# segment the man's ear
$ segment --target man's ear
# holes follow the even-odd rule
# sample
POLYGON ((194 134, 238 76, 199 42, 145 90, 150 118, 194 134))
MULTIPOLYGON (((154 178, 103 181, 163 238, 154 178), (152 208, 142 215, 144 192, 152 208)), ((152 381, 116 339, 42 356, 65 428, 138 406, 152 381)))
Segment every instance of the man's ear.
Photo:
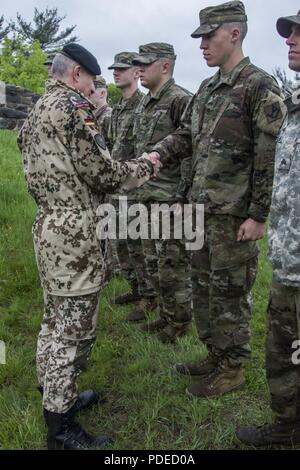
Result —
POLYGON ((231 33, 232 38, 232 42, 236 42, 240 40, 241 36, 240 30, 238 28, 234 28, 231 33))
POLYGON ((76 65, 73 70, 73 79, 77 84, 79 80, 81 75, 81 69, 80 65, 76 65))

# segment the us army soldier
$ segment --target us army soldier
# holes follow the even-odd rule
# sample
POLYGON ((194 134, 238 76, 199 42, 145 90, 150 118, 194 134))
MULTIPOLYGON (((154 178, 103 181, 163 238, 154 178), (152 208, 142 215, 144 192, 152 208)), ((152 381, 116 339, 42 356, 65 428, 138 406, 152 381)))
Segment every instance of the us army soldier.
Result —
MULTIPOLYGON (((135 111, 144 95, 138 88, 139 74, 139 68, 133 64, 133 59, 138 55, 134 52, 123 51, 115 55, 113 64, 107 68, 113 71, 113 77, 117 88, 122 91, 122 96, 119 102, 114 106, 111 119, 110 134, 110 140, 112 143, 112 158, 119 161, 136 158, 134 152, 133 129, 133 123, 135 111)), ((129 282, 130 290, 114 299, 116 304, 124 304, 141 300, 140 292, 149 292, 154 295, 151 285, 147 283, 146 266, 142 263, 140 272, 136 272, 136 266, 140 266, 140 263, 136 261, 136 257, 140 250, 140 240, 125 239, 117 238, 116 242, 111 241, 112 251, 116 250, 116 259, 120 264, 121 272, 129 282)), ((112 196, 112 201, 116 209, 117 214, 119 214, 119 195, 117 194, 112 196)), ((127 204, 134 204, 135 200, 130 200, 127 204)))
POLYGON ((91 96, 91 101, 95 104, 96 108, 94 113, 100 133, 104 136, 106 144, 111 152, 111 148, 108 135, 109 131, 112 109, 108 104, 107 101, 108 92, 107 88, 107 84, 104 78, 100 75, 94 80, 95 92, 91 96))
MULTIPOLYGON (((171 208, 179 200, 186 197, 186 194, 178 194, 179 188, 183 191, 181 168, 181 161, 175 159, 164 168, 157 180, 145 185, 142 190, 134 191, 134 195, 140 203, 145 204, 150 211, 152 203, 167 206, 166 216, 170 217, 171 235, 169 239, 165 238, 159 234, 157 240, 150 237, 142 240, 143 251, 150 279, 158 295, 159 305, 159 318, 153 322, 142 325, 141 330, 154 334, 161 342, 174 342, 176 338, 186 333, 189 324, 191 320, 191 287, 189 254, 186 250, 184 240, 175 238, 173 233, 174 221, 174 213, 171 208)), ((134 61, 140 68, 140 74, 141 84, 148 90, 148 94, 142 100, 136 110, 134 124, 135 151, 137 155, 150 151, 155 143, 158 142, 178 127, 181 116, 192 95, 187 90, 176 84, 173 77, 176 59, 174 47, 166 43, 151 43, 139 46, 139 55, 134 61)), ((144 298, 135 310, 131 314, 129 318, 136 320, 144 319, 146 312, 151 304, 151 296, 145 292, 144 298)), ((190 159, 191 153, 185 156, 190 159)))
POLYGON ((37 346, 37 365, 39 386, 43 396, 44 417, 48 428, 48 449, 82 449, 90 447, 100 447, 109 443, 111 439, 105 436, 92 437, 86 433, 74 419, 76 411, 90 406, 97 401, 97 393, 90 391, 77 395, 76 378, 85 364, 95 338, 99 294, 105 271, 105 267, 100 243, 96 235, 97 216, 96 211, 106 192, 114 192, 119 188, 130 189, 145 183, 158 167, 156 160, 150 161, 144 158, 134 162, 118 162, 111 159, 103 137, 98 131, 93 114, 93 105, 88 99, 95 90, 93 80, 101 71, 96 59, 91 53, 78 44, 70 43, 54 59, 52 69, 53 79, 48 82, 46 92, 39 100, 22 127, 18 140, 23 157, 24 170, 29 190, 38 205, 37 213, 33 227, 33 237, 37 263, 45 298, 45 311, 37 346))
POLYGON ((272 77, 252 64, 248 57, 244 57, 242 44, 247 32, 247 18, 243 2, 234 1, 200 10, 200 25, 192 35, 193 38, 202 38, 200 47, 208 66, 220 68, 216 74, 203 82, 187 108, 178 130, 154 148, 163 158, 181 156, 193 151, 191 201, 204 205, 205 217, 204 229, 205 237, 203 248, 192 255, 193 309, 199 337, 207 346, 209 353, 208 357, 195 363, 177 364, 176 369, 179 373, 194 376, 194 381, 185 392, 192 397, 206 397, 219 396, 243 385, 245 381, 242 364, 250 355, 251 290, 256 278, 258 249, 256 241, 263 237, 265 222, 268 216, 272 190, 275 146, 276 138, 284 118, 285 108, 277 85, 272 77))
MULTIPOLYGON (((274 187, 270 217, 269 234, 269 257, 273 267, 273 280, 268 308, 268 323, 266 347, 266 369, 268 382, 271 394, 271 407, 275 418, 272 423, 259 426, 252 426, 242 427, 237 430, 237 438, 245 444, 256 447, 276 445, 298 446, 300 442, 299 373, 299 354, 300 326, 299 322, 300 306, 300 206, 299 202, 300 186, 300 113, 299 90, 292 96, 288 97, 286 101, 288 112, 287 116, 278 139, 276 151, 274 187)), ((300 10, 297 15, 279 18, 277 22, 277 29, 280 35, 285 38, 289 49, 289 69, 300 73, 300 10)))

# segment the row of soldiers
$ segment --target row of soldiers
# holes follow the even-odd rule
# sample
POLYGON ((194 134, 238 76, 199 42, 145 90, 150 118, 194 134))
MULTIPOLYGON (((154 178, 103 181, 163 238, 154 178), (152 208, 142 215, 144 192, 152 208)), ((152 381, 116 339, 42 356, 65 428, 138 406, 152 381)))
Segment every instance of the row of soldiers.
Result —
MULTIPOLYGON (((45 313, 38 341, 37 359, 39 388, 43 396, 44 417, 48 427, 48 449, 100 447, 111 442, 108 436, 91 437, 75 421, 76 412, 93 405, 100 399, 95 391, 86 391, 78 394, 75 379, 83 367, 94 341, 100 289, 104 282, 106 250, 96 237, 97 209, 109 193, 116 208, 120 194, 126 192, 130 205, 139 202, 150 208, 153 203, 177 204, 177 212, 184 211, 184 202, 205 205, 204 244, 201 250, 189 253, 183 240, 161 238, 157 240, 117 240, 116 249, 121 266, 131 285, 131 290, 116 302, 137 302, 127 321, 146 320, 146 313, 158 307, 159 319, 140 325, 143 331, 155 334, 160 341, 169 342, 186 333, 193 314, 200 341, 206 345, 208 353, 206 359, 174 365, 177 373, 193 377, 186 392, 189 397, 204 398, 217 397, 243 386, 245 382, 243 364, 250 356, 250 323, 252 307, 251 290, 256 279, 258 251, 257 241, 263 237, 270 208, 273 185, 276 139, 284 121, 282 138, 285 142, 278 150, 279 170, 284 170, 284 182, 278 172, 273 194, 277 212, 271 219, 271 258, 275 265, 273 289, 269 307, 270 321, 268 336, 268 375, 276 421, 270 426, 243 428, 236 433, 240 441, 254 445, 300 442, 298 386, 298 371, 291 358, 292 339, 300 332, 290 324, 290 317, 299 311, 299 240, 290 236, 290 257, 283 250, 290 225, 289 208, 284 203, 288 181, 297 185, 297 179, 291 177, 292 160, 286 152, 294 152, 295 128, 290 132, 287 110, 276 81, 244 56, 242 45, 247 33, 247 18, 242 1, 233 1, 200 10, 200 25, 191 36, 200 39, 204 59, 209 67, 218 67, 217 74, 203 82, 194 96, 174 82, 173 75, 176 57, 173 46, 165 43, 152 43, 140 46, 139 53, 118 53, 112 66, 115 82, 122 92, 122 99, 107 117, 105 83, 96 79, 101 72, 96 58, 80 45, 68 44, 54 58, 47 90, 26 121, 19 136, 28 188, 39 206, 33 232, 37 262, 45 295, 45 313), (284 277, 287 263, 295 267, 292 275, 284 277), (138 89, 138 79, 149 92, 144 96, 138 89), (277 285, 281 282, 293 288, 292 293, 277 285), (284 301, 293 295, 293 307, 284 301), (282 355, 282 361, 276 360, 276 353, 282 355)), ((300 51, 300 15, 279 19, 277 28, 290 47, 290 67, 300 71, 297 55, 300 51)), ((297 218, 296 189, 290 189, 290 204, 297 218)), ((299 109, 287 102, 289 114, 298 116, 299 109)), ((296 225, 291 233, 298 234, 296 225)))

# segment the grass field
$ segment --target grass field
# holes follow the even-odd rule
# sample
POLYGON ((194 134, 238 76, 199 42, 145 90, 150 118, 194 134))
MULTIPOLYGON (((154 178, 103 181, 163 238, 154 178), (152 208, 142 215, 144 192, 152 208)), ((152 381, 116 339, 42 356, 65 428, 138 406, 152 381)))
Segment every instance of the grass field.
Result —
MULTIPOLYGON (((247 384, 242 391, 226 395, 222 399, 201 400, 191 400, 185 396, 185 389, 190 379, 180 377, 173 372, 172 367, 175 362, 195 359, 206 352, 198 343, 195 329, 187 336, 181 339, 174 345, 164 345, 141 333, 136 326, 129 325, 123 321, 131 306, 116 308, 109 302, 116 295, 126 290, 126 282, 115 280, 103 291, 98 327, 98 336, 87 371, 81 378, 80 387, 99 389, 106 398, 106 403, 82 414, 80 420, 90 432, 106 432, 115 438, 113 449, 150 449, 157 450, 236 449, 233 439, 236 425, 244 423, 260 423, 271 420, 264 366, 265 315, 271 271, 266 261, 266 245, 265 240, 261 246, 259 273, 254 292, 254 312, 252 324, 252 359, 246 366, 247 384)), ((31 227, 35 212, 35 204, 27 193, 15 133, 0 130, 0 340, 5 341, 7 350, 7 364, 0 367, 0 449, 45 449, 46 430, 42 416, 41 399, 36 389, 35 358, 36 339, 42 315, 42 296, 33 253, 31 227)))

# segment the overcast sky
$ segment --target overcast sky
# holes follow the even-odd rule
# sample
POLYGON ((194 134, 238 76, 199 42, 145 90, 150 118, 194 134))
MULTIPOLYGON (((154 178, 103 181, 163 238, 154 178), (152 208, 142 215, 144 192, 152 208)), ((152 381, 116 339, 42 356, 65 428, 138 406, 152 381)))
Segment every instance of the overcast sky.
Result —
MULTIPOLYGON (((74 32, 80 39, 80 43, 91 51, 97 58, 102 70, 102 74, 109 83, 113 81, 111 72, 106 69, 112 63, 114 55, 121 51, 137 51, 139 45, 157 41, 170 43, 174 45, 177 56, 177 62, 175 72, 175 78, 178 83, 194 93, 203 79, 213 74, 216 69, 209 69, 202 58, 199 48, 200 40, 191 38, 190 34, 195 30, 199 23, 199 10, 208 6, 215 5, 223 2, 214 0, 186 0, 182 1, 170 0, 64 0, 60 2, 49 0, 15 0, 11 2, 2 0, 1 13, 6 19, 15 18, 18 11, 27 20, 32 20, 35 6, 40 10, 57 7, 60 16, 67 15, 61 26, 77 25, 74 32)), ((276 22, 279 16, 295 15, 300 7, 299 0, 244 0, 248 18, 249 32, 244 44, 245 54, 250 56, 252 62, 271 73, 276 65, 283 68, 292 76, 287 67, 287 47, 283 38, 279 36, 276 30, 276 22)))

